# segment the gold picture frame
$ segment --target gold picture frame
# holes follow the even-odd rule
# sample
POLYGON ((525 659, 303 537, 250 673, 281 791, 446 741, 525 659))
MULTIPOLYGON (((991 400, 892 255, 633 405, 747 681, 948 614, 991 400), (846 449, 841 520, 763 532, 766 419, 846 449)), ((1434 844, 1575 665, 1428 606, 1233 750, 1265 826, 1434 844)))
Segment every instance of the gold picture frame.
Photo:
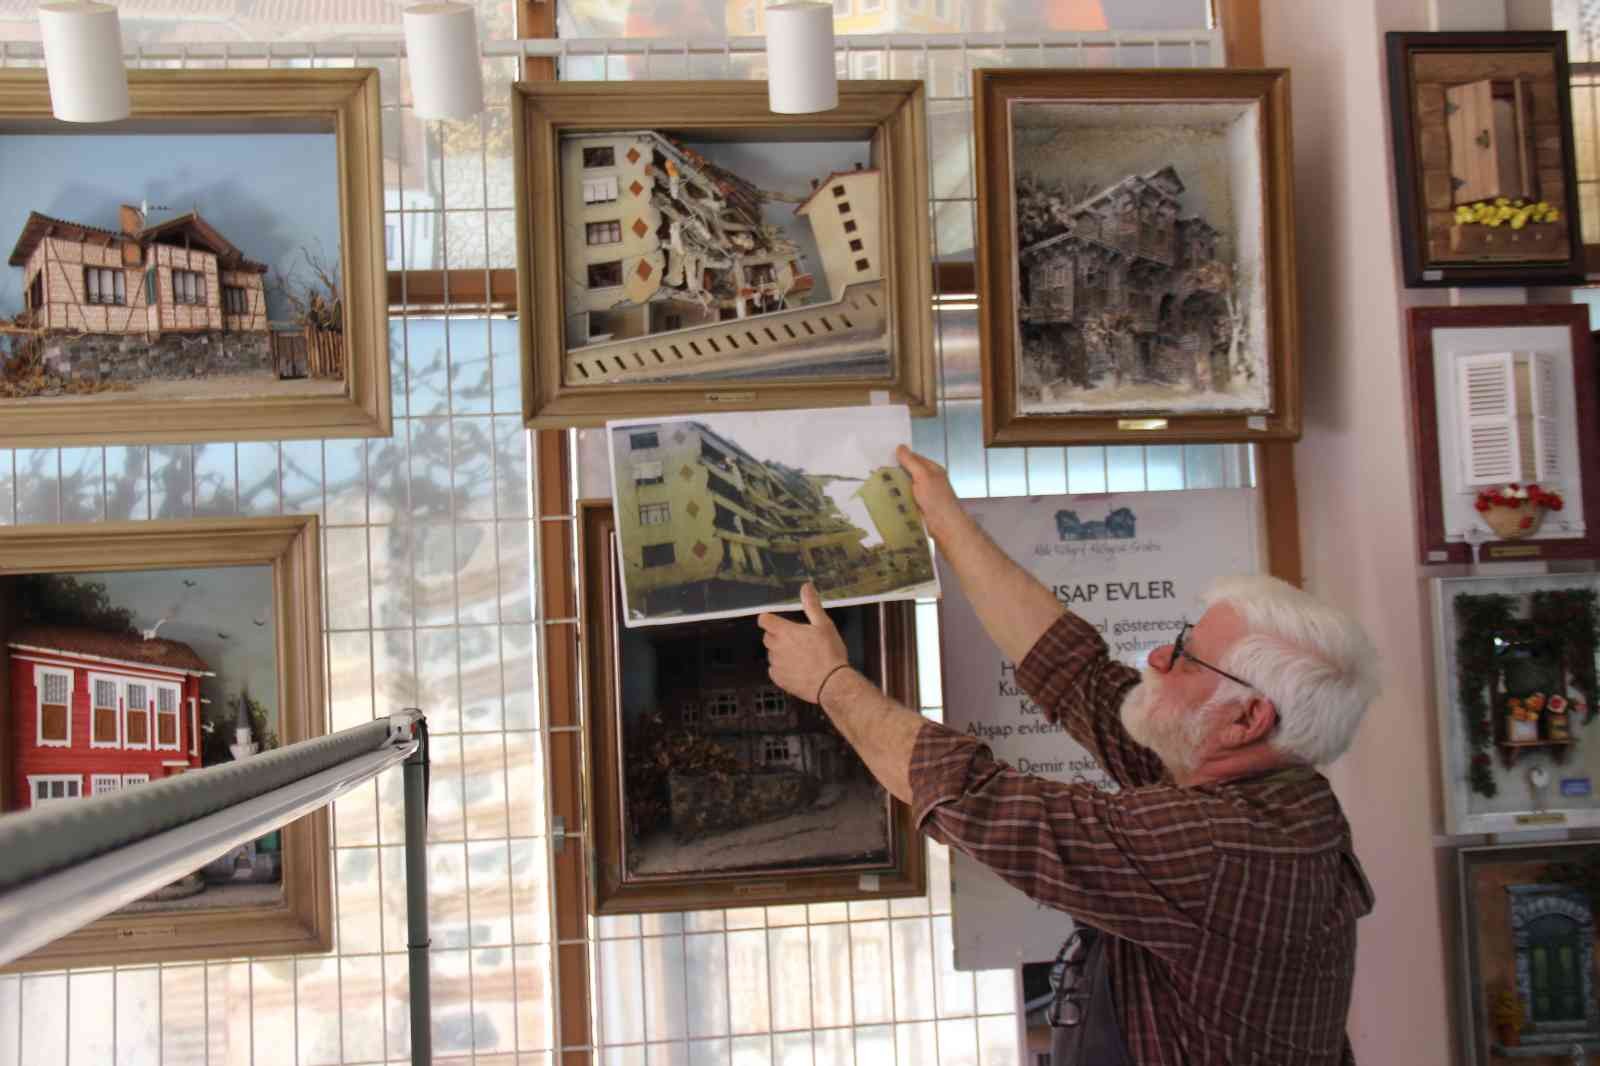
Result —
MULTIPOLYGON (((241 620, 249 634, 260 632, 275 650, 276 735, 284 745, 326 734, 326 717, 318 520, 313 516, 282 517, 24 526, 0 530, 0 583, 24 575, 108 574, 132 571, 166 571, 172 593, 206 596, 205 587, 182 589, 175 576, 244 573, 270 567, 270 574, 250 575, 258 587, 270 587, 270 617, 241 620)), ((236 905, 112 913, 3 968, 9 971, 324 952, 331 949, 333 930, 329 817, 326 807, 280 829, 278 860, 281 889, 270 902, 252 896, 236 905)), ((16 650, 16 637, 24 632, 10 595, 0 600, 0 798, 18 795, 23 744, 12 724, 19 713, 12 694, 15 655, 41 657, 47 649, 16 650)), ((174 756, 201 756, 200 708, 190 709, 187 722, 180 702, 174 756)), ((99 727, 84 695, 81 716, 75 692, 67 717, 93 741, 99 727)), ((81 654, 108 672, 130 667, 101 646, 81 654)), ((158 747, 163 730, 145 727, 146 745, 158 747)), ((133 633, 117 638, 125 642, 155 639, 133 633)), ((83 766, 82 779, 104 777, 83 766)), ((195 612, 172 612, 179 621, 195 612)), ((67 751, 76 751, 69 732, 67 751)), ((193 899, 207 900, 209 889, 193 899)))
POLYGON ((608 418, 691 412, 858 405, 885 398, 923 416, 934 413, 935 387, 925 91, 921 81, 841 82, 838 109, 801 118, 770 113, 765 83, 729 81, 652 81, 647 83, 517 82, 512 99, 525 421, 534 428, 600 425, 608 418), (774 222, 775 203, 793 203, 807 225, 774 222), (776 196, 730 167, 783 186, 776 196))
POLYGON ((1279 69, 988 69, 973 71, 978 216, 977 278, 984 443, 989 446, 1295 441, 1301 434, 1301 379, 1296 298, 1288 71, 1279 69))
MULTIPOLYGON (((913 897, 927 890, 926 843, 914 823, 909 806, 885 794, 883 855, 864 860, 798 859, 743 868, 666 873, 629 872, 630 811, 626 783, 622 679, 625 674, 637 683, 641 668, 624 662, 622 640, 653 642, 708 631, 726 634, 741 628, 755 650, 761 646, 754 619, 725 619, 627 631, 622 624, 614 542, 615 524, 610 500, 581 500, 578 505, 582 589, 580 611, 586 651, 589 804, 595 873, 588 896, 591 914, 682 911, 734 907, 913 897)), ((840 609, 860 615, 865 672, 892 697, 913 708, 918 704, 914 604, 899 600, 840 609)), ((747 857, 763 844, 746 842, 737 850, 747 857)))
POLYGON ((0 324, 1 362, 9 356, 56 375, 48 380, 18 371, 14 389, 0 388, 0 447, 12 447, 388 436, 392 431, 378 73, 377 69, 129 70, 132 116, 121 122, 79 129, 53 120, 46 76, 39 70, 0 70, 0 134, 106 136, 281 133, 332 134, 336 201, 318 201, 338 216, 338 248, 309 247, 295 277, 277 280, 292 282, 303 305, 332 278, 338 292, 312 313, 292 312, 297 322, 273 322, 267 309, 268 269, 201 217, 202 208, 159 222, 146 218, 148 202, 123 209, 120 231, 33 211, 20 232, 0 239, 18 242, 8 269, 43 275, 28 258, 56 238, 65 244, 48 284, 60 291, 30 301, 33 285, 25 276, 17 316, 0 324), (142 368, 112 369, 114 358, 86 341, 68 357, 45 347, 46 337, 137 338, 166 368, 158 378, 142 368), (240 335, 227 359, 181 347, 196 335, 209 336, 217 353, 229 331, 240 335), (88 274, 115 276, 117 286, 100 293, 88 274), (193 381, 216 370, 214 390, 197 389, 193 381), (221 375, 238 372, 246 367, 250 378, 233 387, 221 375))

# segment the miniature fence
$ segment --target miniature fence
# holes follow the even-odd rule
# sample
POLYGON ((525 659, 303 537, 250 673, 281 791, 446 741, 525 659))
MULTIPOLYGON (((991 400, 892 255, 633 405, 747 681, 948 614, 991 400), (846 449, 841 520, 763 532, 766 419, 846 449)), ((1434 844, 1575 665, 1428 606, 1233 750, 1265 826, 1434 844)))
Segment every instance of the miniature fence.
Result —
POLYGON ((280 379, 303 378, 342 378, 344 373, 344 345, 342 332, 326 330, 306 325, 301 332, 277 331, 272 332, 272 345, 274 369, 280 379))

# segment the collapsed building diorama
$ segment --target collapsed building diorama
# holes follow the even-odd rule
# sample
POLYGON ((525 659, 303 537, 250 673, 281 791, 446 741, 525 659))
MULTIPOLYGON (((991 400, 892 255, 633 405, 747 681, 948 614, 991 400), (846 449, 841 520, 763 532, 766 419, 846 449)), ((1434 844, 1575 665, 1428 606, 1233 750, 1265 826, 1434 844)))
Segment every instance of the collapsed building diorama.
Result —
MULTIPOLYGON (((629 869, 634 874, 680 872, 685 869, 744 868, 882 861, 890 847, 886 798, 863 764, 818 707, 788 695, 767 678, 761 630, 748 619, 626 631, 625 638, 631 678, 624 682, 625 764, 629 869)), ((861 665, 876 604, 838 609, 833 613, 855 664, 861 665)))
POLYGON ((614 431, 616 521, 624 548, 628 608, 635 616, 709 612, 797 599, 802 585, 811 580, 825 598, 843 599, 887 592, 933 580, 931 556, 905 471, 896 465, 877 468, 862 479, 807 472, 754 458, 736 443, 695 421, 623 426, 614 431), (852 522, 826 490, 836 482, 852 482, 878 533, 880 542, 867 547, 868 532, 852 522))
POLYGON ((1070 399, 1081 391, 1151 384, 1200 392, 1225 392, 1249 379, 1254 365, 1241 357, 1246 325, 1236 271, 1218 254, 1220 232, 1202 217, 1182 214, 1184 185, 1173 166, 1131 176, 1075 201, 1059 190, 1023 178, 1017 190, 1020 261, 1021 388, 1025 399, 1046 403, 1070 399))
MULTIPOLYGON (((266 265, 248 258, 196 210, 148 225, 149 206, 121 205, 118 230, 105 229, 30 212, 8 262, 23 271, 23 309, 13 320, 0 324, 0 396, 50 395, 135 387, 148 383, 242 374, 272 378, 343 377, 337 292, 330 292, 334 313, 296 323, 302 328, 281 331, 268 321, 266 265)), ((298 311, 331 300, 314 291, 286 294, 298 311)))
POLYGON ((825 363, 832 368, 876 359, 887 366, 880 216, 881 172, 866 167, 813 180, 810 194, 795 205, 793 222, 783 226, 764 221, 765 205, 794 199, 764 190, 660 131, 575 133, 562 138, 564 309, 567 351, 564 375, 568 384, 656 380, 705 374, 733 376, 825 363), (809 226, 822 262, 827 298, 822 299, 790 227, 809 226))

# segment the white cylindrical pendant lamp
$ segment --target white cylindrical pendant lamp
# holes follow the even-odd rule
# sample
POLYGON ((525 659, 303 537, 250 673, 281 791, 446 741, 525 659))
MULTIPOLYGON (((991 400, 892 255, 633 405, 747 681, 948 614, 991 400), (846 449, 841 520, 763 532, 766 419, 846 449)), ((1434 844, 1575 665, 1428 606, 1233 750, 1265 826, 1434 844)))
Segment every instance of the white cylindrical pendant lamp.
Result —
POLYGON ((39 13, 53 115, 60 121, 86 123, 109 122, 129 117, 130 99, 117 10, 114 6, 94 0, 63 0, 40 5, 39 13))
POLYGON ((484 86, 474 8, 467 3, 445 1, 415 4, 402 10, 414 111, 419 117, 431 119, 466 119, 474 116, 484 109, 484 86))
POLYGON ((831 2, 813 2, 809 0, 794 0, 765 8, 767 44, 769 107, 772 112, 783 114, 805 114, 831 110, 839 104, 834 53, 833 6, 831 2))

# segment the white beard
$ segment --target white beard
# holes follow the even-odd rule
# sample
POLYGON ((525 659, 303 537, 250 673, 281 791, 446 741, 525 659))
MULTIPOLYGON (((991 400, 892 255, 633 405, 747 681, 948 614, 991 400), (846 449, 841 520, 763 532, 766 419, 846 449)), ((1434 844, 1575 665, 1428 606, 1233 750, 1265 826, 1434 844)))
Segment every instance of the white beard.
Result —
POLYGON ((1209 706, 1186 711, 1162 706, 1158 694, 1161 674, 1151 668, 1145 668, 1141 682, 1126 694, 1120 709, 1120 719, 1129 736, 1138 743, 1154 752, 1166 768, 1175 775, 1188 773, 1199 765, 1201 745, 1207 733, 1209 706))

